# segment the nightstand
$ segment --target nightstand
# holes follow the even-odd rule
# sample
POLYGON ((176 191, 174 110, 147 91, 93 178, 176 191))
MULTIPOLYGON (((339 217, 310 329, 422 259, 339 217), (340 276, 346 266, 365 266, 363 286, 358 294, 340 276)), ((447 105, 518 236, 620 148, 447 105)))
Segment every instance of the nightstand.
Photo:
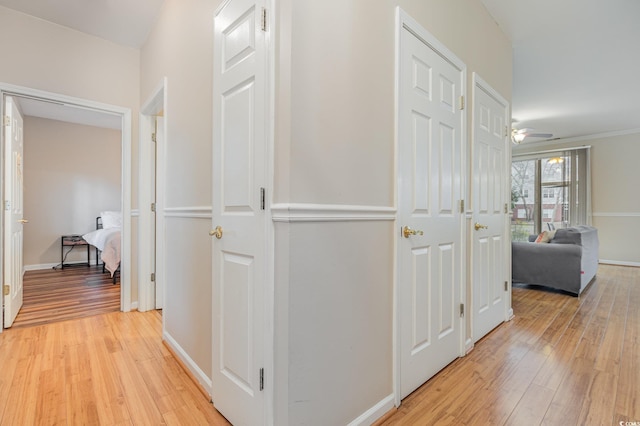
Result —
POLYGON ((73 250, 76 246, 86 246, 87 250, 87 260, 86 267, 90 266, 90 246, 88 242, 83 239, 81 235, 62 235, 61 238, 61 269, 64 269, 65 266, 71 266, 86 265, 84 264, 64 264, 65 254, 65 247, 69 248, 67 253, 73 250))

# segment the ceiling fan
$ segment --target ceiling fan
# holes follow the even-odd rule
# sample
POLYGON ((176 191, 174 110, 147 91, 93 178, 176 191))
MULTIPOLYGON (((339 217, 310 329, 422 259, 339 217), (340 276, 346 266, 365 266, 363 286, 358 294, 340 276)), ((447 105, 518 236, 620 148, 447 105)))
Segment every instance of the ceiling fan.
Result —
POLYGON ((521 129, 512 129, 511 138, 514 144, 519 144, 524 141, 524 139, 528 137, 543 138, 550 138, 554 135, 550 133, 534 133, 534 129, 526 128, 521 129))

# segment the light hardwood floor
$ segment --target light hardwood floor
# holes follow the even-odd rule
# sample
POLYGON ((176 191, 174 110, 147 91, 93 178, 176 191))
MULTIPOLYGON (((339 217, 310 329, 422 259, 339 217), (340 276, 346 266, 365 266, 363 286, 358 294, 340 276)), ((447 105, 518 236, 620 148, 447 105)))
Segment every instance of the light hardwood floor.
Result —
MULTIPOLYGON (((618 425, 620 421, 640 422, 640 269, 600 265, 597 279, 580 298, 537 289, 513 288, 515 318, 499 327, 479 342, 470 354, 457 360, 404 400, 399 410, 382 424, 389 425, 429 425, 444 424, 467 425, 618 425)), ((5 330, 0 336, 0 425, 58 424, 77 425, 224 425, 228 424, 203 395, 161 342, 161 316, 156 312, 118 312, 34 327, 5 330)))
POLYGON ((161 342, 161 316, 157 311, 148 312, 112 313, 33 327, 5 330, 0 336, 0 425, 228 425, 226 421, 214 408, 161 342))
POLYGON ((397 412, 385 421, 383 425, 430 425, 443 424, 466 425, 618 425, 622 422, 640 422, 640 268, 599 265, 596 281, 578 298, 554 292, 518 287, 513 288, 514 319, 502 325, 480 341, 468 355, 455 361, 404 400, 397 412))

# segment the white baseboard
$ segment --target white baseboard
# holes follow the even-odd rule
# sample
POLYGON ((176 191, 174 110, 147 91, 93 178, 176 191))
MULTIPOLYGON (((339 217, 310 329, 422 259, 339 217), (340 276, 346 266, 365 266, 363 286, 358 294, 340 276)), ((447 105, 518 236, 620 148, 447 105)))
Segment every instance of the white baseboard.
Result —
POLYGON ((613 260, 599 259, 599 263, 602 264, 607 264, 621 266, 640 267, 640 263, 639 262, 619 261, 613 260))
POLYGON ((394 398, 393 393, 380 401, 368 410, 347 425, 350 426, 370 425, 383 416, 388 412, 394 407, 394 398))
POLYGON ((464 354, 467 355, 474 347, 474 343, 472 339, 467 339, 465 342, 465 350, 464 354))
POLYGON ((165 331, 163 331, 163 339, 166 343, 180 360, 190 371, 196 379, 209 395, 212 395, 212 381, 198 366, 189 356, 179 344, 165 331))

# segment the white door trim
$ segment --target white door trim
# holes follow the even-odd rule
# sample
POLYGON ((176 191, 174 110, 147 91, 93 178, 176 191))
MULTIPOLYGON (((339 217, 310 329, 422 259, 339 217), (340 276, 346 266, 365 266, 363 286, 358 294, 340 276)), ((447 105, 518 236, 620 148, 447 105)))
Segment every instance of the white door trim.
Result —
POLYGON ((144 311, 155 309, 155 290, 165 292, 164 248, 165 244, 164 235, 164 207, 166 155, 167 137, 167 80, 165 76, 140 109, 139 162, 139 206, 140 214, 138 232, 139 243, 138 256, 138 290, 139 298, 138 311, 144 311), (155 247, 153 247, 151 215, 150 207, 151 201, 151 151, 150 144, 146 143, 153 131, 154 116, 163 113, 164 120, 162 120, 164 139, 159 141, 156 147, 157 151, 156 168, 156 212, 155 247), (150 278, 152 261, 151 256, 154 249, 156 254, 155 277, 155 286, 151 284, 150 278))
MULTIPOLYGON (((131 194, 132 190, 131 185, 132 180, 131 169, 131 144, 132 116, 131 109, 90 100, 0 82, 0 98, 4 94, 20 96, 25 96, 62 103, 69 106, 93 110, 116 115, 121 117, 122 172, 121 179, 121 202, 123 214, 122 243, 122 257, 120 277, 121 287, 121 297, 120 310, 126 312, 131 310, 131 194)), ((0 208, 0 223, 2 222, 4 212, 0 208)), ((4 114, 4 106, 0 106, 0 115, 4 114)), ((4 235, 4 226, 1 230, 1 234, 4 235)), ((0 264, 0 274, 2 274, 2 268, 0 264)))
MULTIPOLYGON (((510 130, 511 122, 510 117, 511 107, 509 102, 474 71, 472 74, 473 81, 472 94, 474 105, 477 98, 476 93, 477 90, 482 90, 494 99, 505 108, 505 112, 504 121, 506 126, 509 126, 505 140, 505 156, 504 160, 505 168, 504 173, 510 176, 511 155, 510 130)), ((508 293, 505 300, 505 307, 504 320, 507 321, 513 317, 513 310, 511 304, 511 244, 505 244, 504 254, 505 267, 504 278, 508 283, 508 293)), ((503 234, 506 238, 510 236, 510 225, 509 220, 505 220, 503 234)), ((505 187, 505 192, 504 196, 507 203, 511 199, 510 194, 510 186, 508 183, 505 187)), ((472 144, 471 151, 471 158, 475 158, 475 144, 472 144)), ((472 316, 476 309, 468 309, 472 316)), ((472 132, 475 132, 475 121, 472 125, 472 132)), ((472 140, 475 141, 475 135, 472 135, 472 140)), ((473 292, 473 281, 470 287, 473 292)), ((473 304, 473 296, 469 299, 473 304)), ((473 208, 475 212, 476 205, 472 205, 473 208)), ((471 340, 470 347, 474 346, 471 340)), ((475 120, 475 114, 473 114, 473 120, 475 120)), ((470 320, 473 321, 473 315, 470 320)), ((471 203, 475 203, 474 199, 471 203)))
MULTIPOLYGON (((418 38, 461 72, 461 92, 466 98, 466 65, 451 51, 401 8, 397 5, 396 11, 395 46, 395 67, 394 86, 395 90, 394 101, 395 117, 394 148, 395 164, 394 177, 396 184, 396 190, 394 200, 394 208, 397 212, 399 202, 398 197, 399 165, 399 111, 401 48, 402 30, 406 29, 418 38)), ((394 232, 394 272, 393 295, 393 387, 394 403, 397 408, 401 403, 401 341, 399 295, 398 296, 399 282, 398 252, 400 232, 394 232)), ((467 153, 465 149, 461 154, 461 196, 466 196, 467 177, 467 153)), ((466 288, 465 284, 466 270, 466 261, 464 257, 461 263, 460 298, 460 303, 466 303, 466 288)), ((459 347, 460 356, 465 355, 464 342, 466 334, 465 319, 461 317, 459 325, 461 329, 459 347)), ((463 147, 467 147, 467 115, 466 110, 462 115, 461 136, 463 147)), ((462 219, 460 222, 462 247, 466 246, 466 238, 464 214, 461 214, 462 219)), ((400 230, 396 212, 395 230, 400 230)))

